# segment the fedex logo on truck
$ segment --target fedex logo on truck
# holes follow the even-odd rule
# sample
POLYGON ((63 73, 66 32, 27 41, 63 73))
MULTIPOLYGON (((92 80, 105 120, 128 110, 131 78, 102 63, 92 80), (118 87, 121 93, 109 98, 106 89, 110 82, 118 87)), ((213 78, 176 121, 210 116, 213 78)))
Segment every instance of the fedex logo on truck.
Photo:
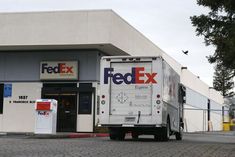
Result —
POLYGON ((108 84, 109 77, 110 78, 111 78, 114 84, 123 84, 121 83, 130 84, 144 84, 157 83, 156 79, 157 73, 145 73, 145 68, 143 67, 132 67, 131 69, 131 73, 127 73, 123 74, 119 73, 113 73, 114 69, 115 68, 104 68, 104 84, 108 84), (145 79, 146 78, 148 79, 145 79))
POLYGON ((46 72, 50 74, 53 73, 59 73, 64 74, 62 73, 70 74, 68 73, 72 74, 73 72, 73 66, 69 66, 65 64, 67 63, 59 63, 55 66, 49 66, 47 65, 49 64, 46 63, 42 64, 42 71, 40 72, 44 73, 46 72))

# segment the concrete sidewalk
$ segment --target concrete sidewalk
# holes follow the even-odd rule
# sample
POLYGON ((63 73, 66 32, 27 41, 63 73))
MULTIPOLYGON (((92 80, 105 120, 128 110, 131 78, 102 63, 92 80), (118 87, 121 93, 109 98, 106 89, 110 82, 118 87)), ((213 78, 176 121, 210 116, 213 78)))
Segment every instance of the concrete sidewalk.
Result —
POLYGON ((185 134, 202 134, 211 135, 215 135, 230 136, 235 136, 235 131, 212 131, 206 132, 208 131, 200 132, 202 131, 198 132, 185 132, 185 134))
POLYGON ((0 133, 0 138, 3 137, 17 137, 33 139, 50 139, 67 138, 83 138, 100 137, 107 137, 110 135, 107 133, 67 133, 67 132, 52 134, 42 134, 26 133, 2 133, 4 132, 0 133))

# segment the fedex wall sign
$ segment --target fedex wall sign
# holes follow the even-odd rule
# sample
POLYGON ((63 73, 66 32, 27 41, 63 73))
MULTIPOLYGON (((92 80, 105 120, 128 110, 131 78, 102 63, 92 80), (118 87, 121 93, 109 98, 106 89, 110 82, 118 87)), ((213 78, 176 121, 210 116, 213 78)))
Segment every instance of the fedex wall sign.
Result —
POLYGON ((40 63, 40 79, 43 80, 77 80, 78 78, 78 62, 76 61, 44 61, 40 63))
POLYGON ((114 72, 114 68, 104 68, 104 84, 108 84, 109 78, 115 84, 153 84, 157 83, 156 79, 157 73, 149 73, 145 72, 145 68, 143 67, 133 67, 130 69, 130 73, 125 73, 123 74, 118 72, 114 72))

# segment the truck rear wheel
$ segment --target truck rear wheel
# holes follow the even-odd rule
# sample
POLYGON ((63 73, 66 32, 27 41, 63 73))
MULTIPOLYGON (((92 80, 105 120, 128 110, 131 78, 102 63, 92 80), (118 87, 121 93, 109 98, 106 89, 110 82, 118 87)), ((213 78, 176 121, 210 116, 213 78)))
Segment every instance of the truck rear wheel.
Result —
POLYGON ((116 134, 111 134, 110 132, 110 136, 109 134, 111 140, 116 140, 117 138, 116 134))
POLYGON ((124 140, 125 136, 125 133, 122 129, 118 128, 109 128, 109 133, 111 141, 112 140, 124 140))
POLYGON ((182 140, 183 135, 183 131, 181 127, 178 133, 177 131, 175 134, 176 140, 182 140))
POLYGON ((118 130, 115 128, 109 128, 109 136, 111 140, 117 140, 118 136, 118 130))
POLYGON ((168 141, 170 137, 170 122, 168 118, 166 127, 163 128, 162 133, 162 140, 164 141, 168 141))
POLYGON ((154 135, 154 140, 158 141, 162 141, 162 135, 154 135))
POLYGON ((130 135, 132 135, 132 139, 133 139, 137 140, 139 135, 139 134, 135 132, 131 132, 133 133, 130 135))
POLYGON ((125 132, 120 132, 118 135, 118 140, 124 140, 125 138, 125 132))

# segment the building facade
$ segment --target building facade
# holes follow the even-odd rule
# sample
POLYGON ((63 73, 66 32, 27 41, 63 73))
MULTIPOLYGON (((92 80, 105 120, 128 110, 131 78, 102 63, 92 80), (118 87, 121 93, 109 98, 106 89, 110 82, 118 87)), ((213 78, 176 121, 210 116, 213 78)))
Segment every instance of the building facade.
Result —
POLYGON ((97 96, 97 88, 99 84, 99 63, 102 53, 97 50, 58 50, 54 51, 43 51, 13 52, 15 51, 1 52, 0 55, 1 71, 0 75, 1 85, 1 93, 3 93, 1 109, 1 131, 8 132, 33 132, 35 119, 34 104, 36 99, 44 98, 45 99, 54 99, 58 100, 58 118, 57 130, 61 132, 92 132, 95 125, 94 113, 97 96))
POLYGON ((0 132, 34 132, 35 116, 34 104, 36 99, 47 98, 58 100, 57 129, 58 132, 93 132, 99 120, 99 95, 100 65, 100 57, 107 55, 123 55, 146 56, 162 56, 174 69, 181 77, 181 83, 186 86, 185 122, 187 126, 187 131, 206 131, 209 124, 213 124, 213 130, 222 130, 222 112, 218 111, 222 108, 223 97, 212 89, 193 74, 164 52, 111 10, 94 10, 92 11, 72 11, 50 12, 7 13, 0 13, 0 132), (211 112, 207 109, 218 109, 211 112))

